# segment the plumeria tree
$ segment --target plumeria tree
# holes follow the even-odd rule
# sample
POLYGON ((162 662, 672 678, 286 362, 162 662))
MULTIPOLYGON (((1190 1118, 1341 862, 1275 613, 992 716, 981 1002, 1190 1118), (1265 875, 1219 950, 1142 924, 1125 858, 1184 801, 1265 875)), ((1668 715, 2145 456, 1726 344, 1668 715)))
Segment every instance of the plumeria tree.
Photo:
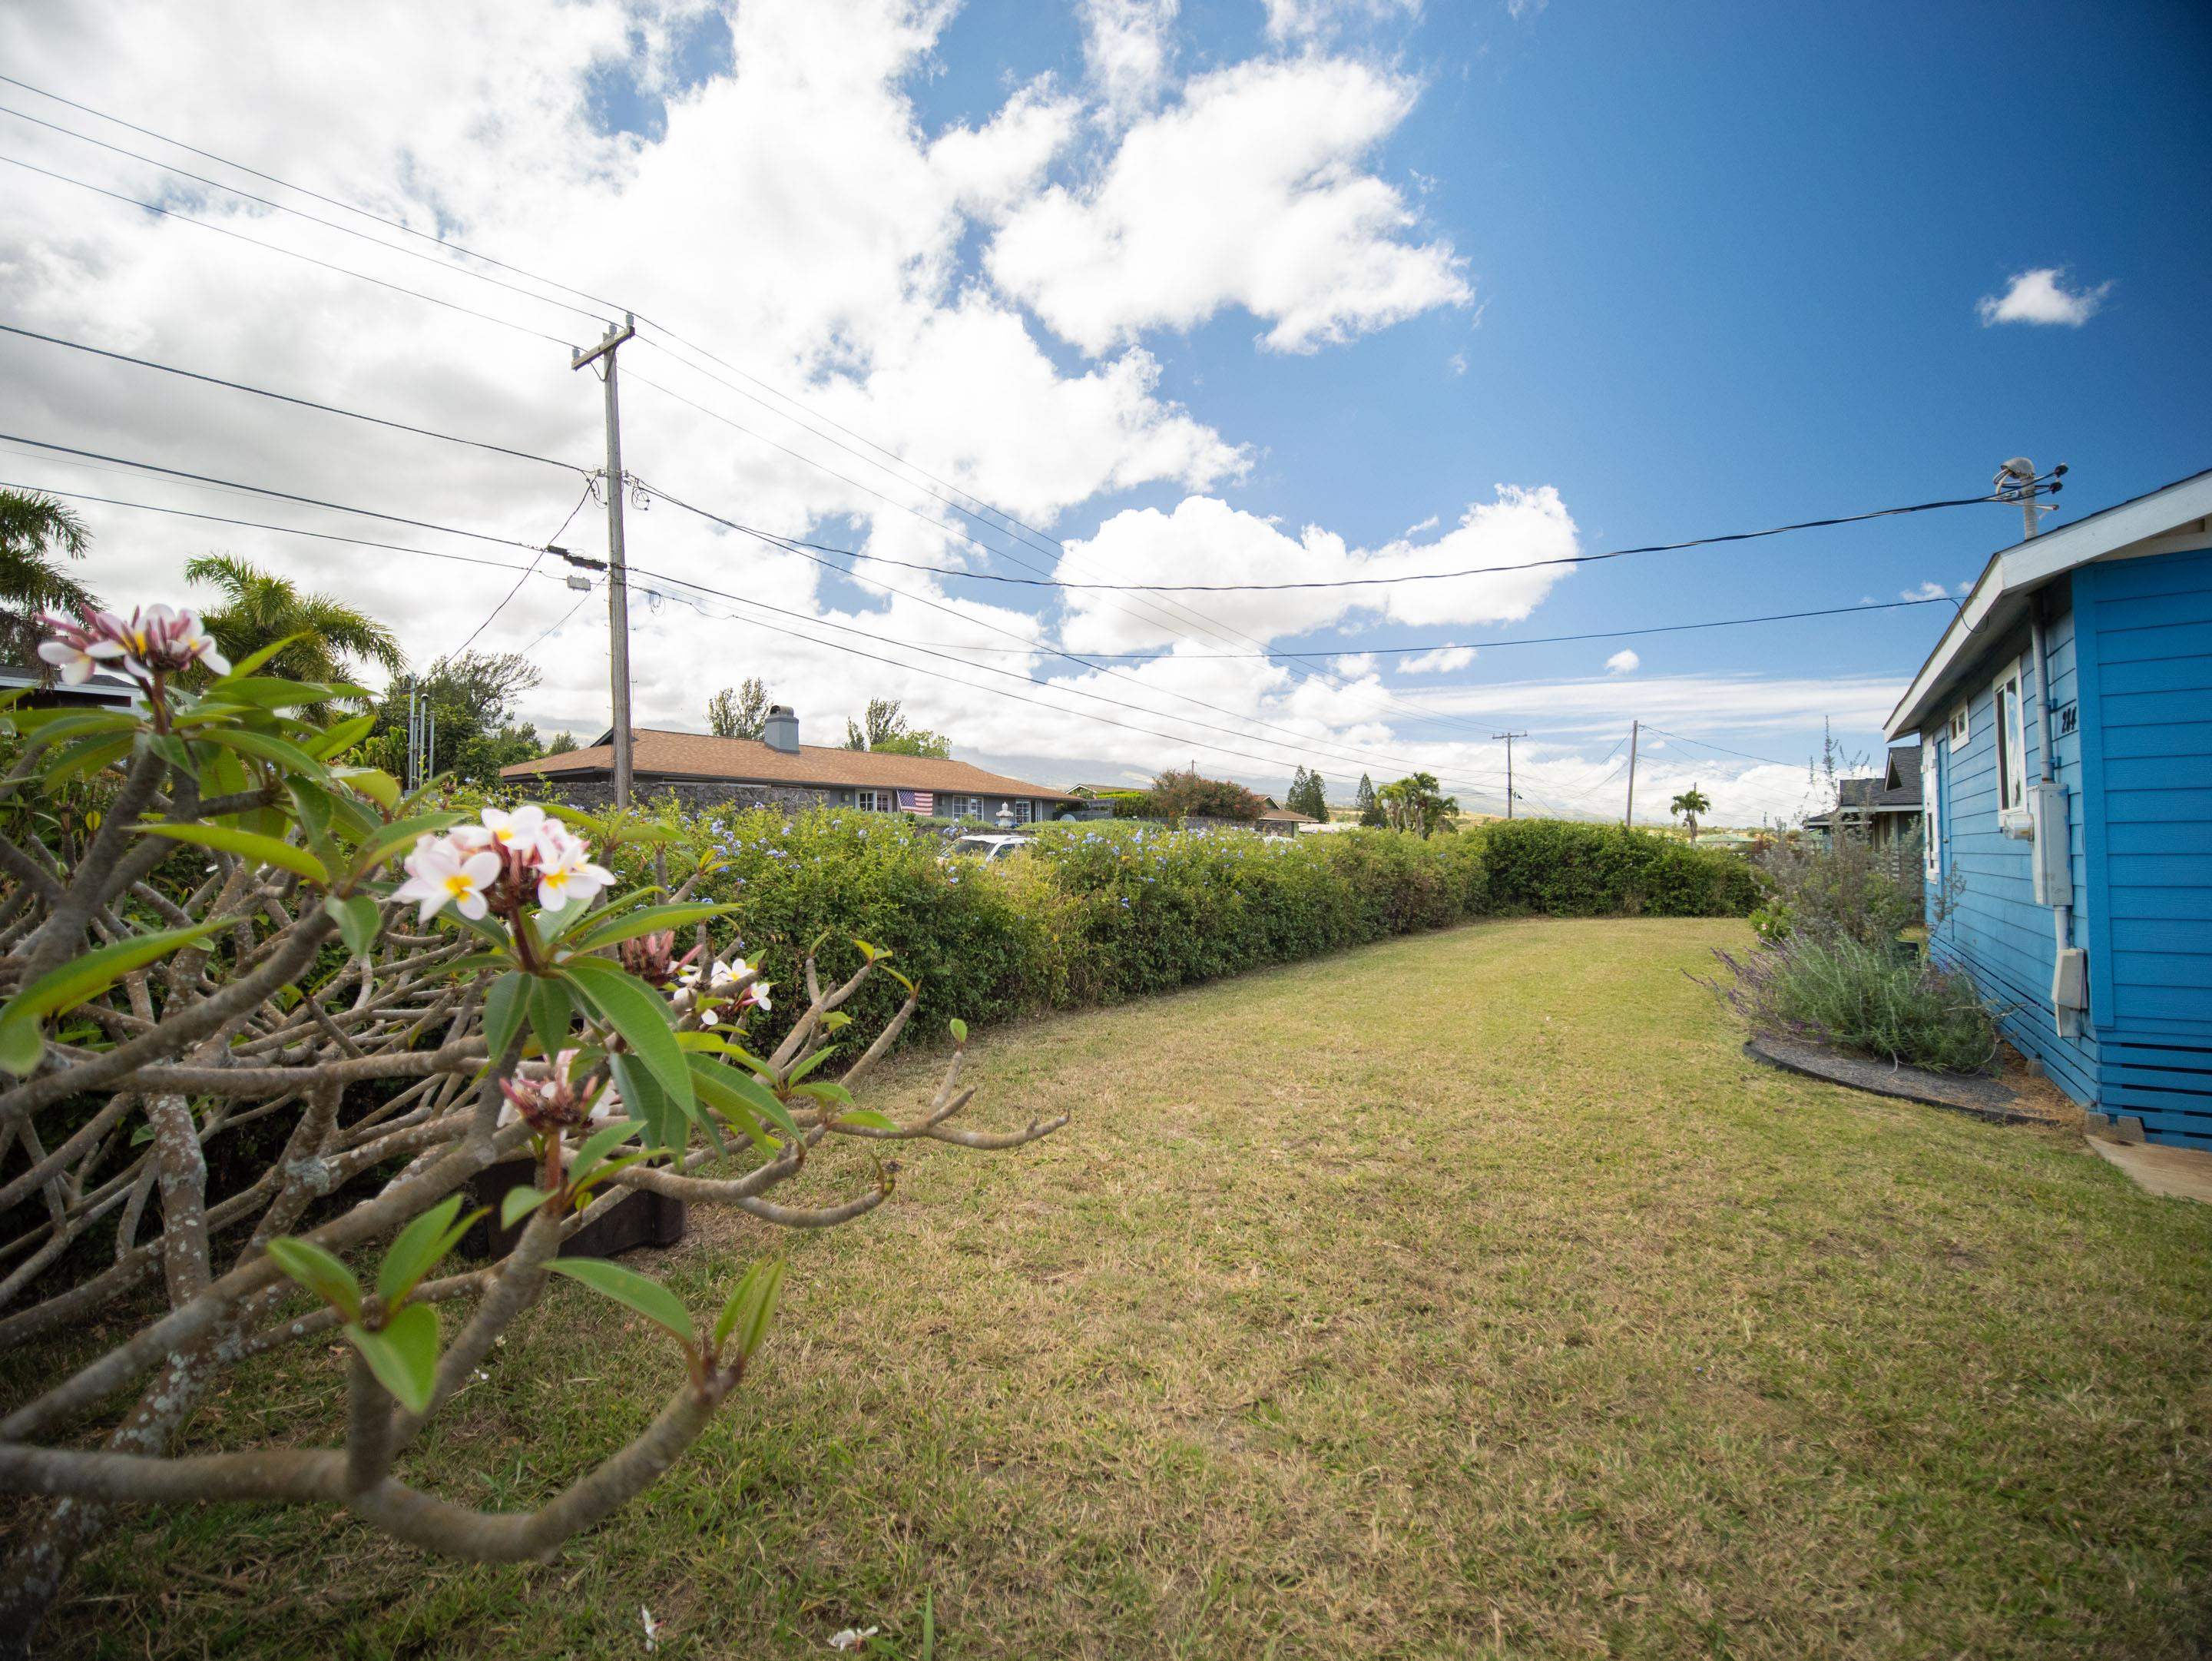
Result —
POLYGON ((105 668, 128 675, 144 694, 139 709, 0 710, 0 1342, 19 1352, 120 1321, 127 1336, 49 1378, 0 1419, 0 1489, 50 1502, 25 1520, 0 1587, 0 1645, 23 1650, 75 1559, 124 1504, 242 1500, 340 1509, 412 1545, 483 1562, 538 1559, 641 1492, 678 1457, 745 1375, 771 1323, 784 1271, 774 1259, 753 1263, 705 1320, 654 1279, 607 1261, 556 1258, 562 1243, 639 1191, 733 1208, 775 1226, 817 1230, 861 1218, 892 1194, 895 1166, 869 1157, 847 1196, 823 1207, 784 1203, 774 1190, 837 1148, 925 1138, 992 1150, 1038 1140, 1065 1117, 994 1133, 961 1127, 963 1026, 934 1098, 903 1120, 856 1104, 854 1092, 902 1034, 919 995, 875 946, 842 984, 822 985, 811 955, 789 965, 805 1003, 788 1034, 765 1055, 747 1045, 747 1022, 773 989, 726 935, 732 908, 689 898, 710 868, 620 894, 605 859, 623 828, 532 806, 468 813, 346 759, 375 717, 330 717, 358 689, 266 674, 283 641, 231 666, 192 612, 159 608, 55 619, 43 654, 68 680, 105 668), (651 1425, 535 1511, 480 1512, 433 1495, 407 1480, 410 1445, 557 1273, 620 1302, 662 1329, 682 1362, 681 1383, 651 1425), (249 1357, 294 1343, 336 1347, 330 1385, 346 1402, 343 1443, 192 1452, 175 1445, 187 1417, 249 1357), (489 1199, 516 1244, 489 1266, 454 1269, 445 1260, 482 1210, 464 1214, 465 1190, 512 1160, 530 1173, 489 1199), (876 976, 904 986, 906 1001, 864 1045, 841 1007, 876 976))

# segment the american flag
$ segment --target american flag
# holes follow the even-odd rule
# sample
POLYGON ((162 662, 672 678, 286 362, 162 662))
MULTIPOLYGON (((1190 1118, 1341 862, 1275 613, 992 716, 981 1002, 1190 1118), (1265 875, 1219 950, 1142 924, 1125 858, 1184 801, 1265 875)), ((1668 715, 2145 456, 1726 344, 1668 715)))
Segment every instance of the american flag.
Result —
POLYGON ((900 811, 911 812, 927 816, 935 813, 934 792, 924 790, 901 790, 896 793, 900 811))

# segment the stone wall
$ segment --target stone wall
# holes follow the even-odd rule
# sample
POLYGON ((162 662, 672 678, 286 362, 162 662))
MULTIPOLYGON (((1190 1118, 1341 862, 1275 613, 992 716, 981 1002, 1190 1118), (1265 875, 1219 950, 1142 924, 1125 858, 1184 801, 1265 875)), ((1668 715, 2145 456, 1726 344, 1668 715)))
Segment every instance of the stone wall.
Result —
MULTIPOLYGON (((832 803, 834 793, 826 789, 736 782, 641 778, 634 781, 633 800, 639 806, 649 806, 672 797, 686 809, 772 807, 790 814, 832 803)), ((524 792, 533 799, 570 806, 588 812, 605 812, 613 802, 611 780, 562 781, 547 780, 542 788, 524 792)))

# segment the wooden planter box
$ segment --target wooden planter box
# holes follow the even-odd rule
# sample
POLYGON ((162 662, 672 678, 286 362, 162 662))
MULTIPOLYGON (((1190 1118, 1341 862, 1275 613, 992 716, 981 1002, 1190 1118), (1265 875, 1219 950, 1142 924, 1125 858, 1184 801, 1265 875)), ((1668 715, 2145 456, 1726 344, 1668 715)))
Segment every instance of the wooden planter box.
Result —
MULTIPOLYGON (((686 1231, 686 1204, 682 1201, 635 1189, 611 1210, 562 1243, 556 1255, 564 1257, 612 1257, 640 1246, 667 1247, 682 1241, 686 1231)), ((498 1225, 498 1208, 506 1194, 517 1186, 533 1186, 539 1171, 535 1161, 525 1159, 497 1164, 479 1173, 469 1185, 470 1207, 489 1206, 492 1212, 472 1226, 461 1242, 461 1251, 473 1257, 501 1258, 510 1253, 527 1220, 507 1229, 498 1225)))

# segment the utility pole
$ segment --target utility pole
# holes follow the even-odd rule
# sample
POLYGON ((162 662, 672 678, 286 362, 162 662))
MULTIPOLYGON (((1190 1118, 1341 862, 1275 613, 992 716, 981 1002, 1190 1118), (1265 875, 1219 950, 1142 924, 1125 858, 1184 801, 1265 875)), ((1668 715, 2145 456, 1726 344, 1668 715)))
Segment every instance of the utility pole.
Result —
POLYGON ((605 480, 608 509, 608 582, 610 628, 613 806, 618 808, 630 805, 633 754, 623 514, 623 476, 620 442, 617 350, 635 335, 635 316, 627 313, 620 330, 610 324, 604 339, 592 350, 572 352, 572 370, 605 358, 604 383, 607 459, 605 480))
POLYGON ((1624 817, 1624 827, 1632 828, 1633 800, 1640 720, 1632 720, 1630 742, 1626 806, 1624 817))
POLYGON ((2057 495, 2064 487, 2060 481, 2068 471, 2066 464, 2059 464, 2047 477, 2039 476, 2031 460, 2017 456, 2001 465, 1992 483, 1996 500, 2015 502, 2022 508, 2025 538, 2033 538, 2039 532, 2040 514, 2055 509, 2052 506, 2039 505, 2037 497, 2057 495))
POLYGON ((1515 817, 1515 795, 1513 780, 1512 744, 1516 739, 1528 736, 1526 733, 1506 732, 1493 734, 1493 740, 1502 739, 1506 744, 1506 794, 1507 817, 1510 821, 1515 817))

